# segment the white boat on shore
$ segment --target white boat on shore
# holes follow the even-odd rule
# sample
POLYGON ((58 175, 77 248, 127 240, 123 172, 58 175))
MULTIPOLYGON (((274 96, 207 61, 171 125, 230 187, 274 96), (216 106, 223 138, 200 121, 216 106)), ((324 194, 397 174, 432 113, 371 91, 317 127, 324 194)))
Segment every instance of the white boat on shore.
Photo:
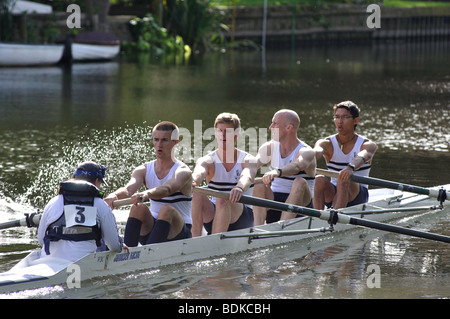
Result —
MULTIPOLYGON (((41 250, 33 251, 10 270, 0 274, 0 293, 4 293, 57 285, 69 286, 93 278, 123 274, 196 260, 201 260, 296 241, 304 241, 311 245, 316 241, 333 240, 335 233, 354 229, 354 225, 363 225, 367 227, 401 233, 441 241, 450 242, 450 237, 422 232, 396 226, 380 223, 408 216, 439 211, 444 207, 436 199, 426 195, 389 189, 369 190, 370 195, 368 203, 337 211, 321 211, 259 199, 249 196, 243 196, 242 202, 248 201, 254 205, 262 202, 269 205, 285 205, 283 209, 307 215, 295 219, 229 232, 163 243, 132 247, 129 252, 116 253, 107 251, 90 254, 74 263, 63 260, 47 257, 41 258, 41 250), (316 214, 324 214, 317 219, 316 214)), ((450 184, 430 189, 433 193, 450 188, 450 184)), ((207 188, 205 192, 212 192, 207 188)))
POLYGON ((51 14, 53 11, 52 7, 53 6, 40 3, 30 1, 20 0, 9 0, 11 1, 7 1, 8 9, 11 14, 16 15, 21 15, 25 13, 28 14, 51 14))
POLYGON ((27 44, 5 43, 0 43, 0 66, 41 66, 57 64, 61 59, 63 54, 64 45, 43 44, 27 44))
POLYGON ((73 61, 91 61, 112 60, 120 53, 120 40, 114 35, 109 33, 99 32, 85 32, 80 34, 72 41, 71 48, 71 53, 73 61))

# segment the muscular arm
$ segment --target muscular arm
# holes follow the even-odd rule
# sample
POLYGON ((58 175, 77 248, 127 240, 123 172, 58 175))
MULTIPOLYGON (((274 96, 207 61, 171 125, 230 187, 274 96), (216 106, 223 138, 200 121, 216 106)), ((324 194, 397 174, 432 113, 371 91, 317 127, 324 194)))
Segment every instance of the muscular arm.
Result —
MULTIPOLYGON (((375 142, 366 139, 362 145, 360 151, 357 156, 350 162, 355 165, 355 170, 359 169, 363 164, 371 162, 375 153, 377 149, 377 146, 375 142)), ((353 174, 353 170, 351 167, 347 167, 340 171, 339 177, 342 181, 346 181, 350 179, 353 174)))
POLYGON ((210 175, 211 168, 214 167, 212 158, 208 155, 198 159, 196 165, 192 174, 192 186, 201 186, 202 182, 210 175))
POLYGON ((315 153, 313 149, 309 147, 304 147, 300 149, 295 160, 288 164, 282 167, 282 176, 289 176, 297 174, 301 171, 305 171, 310 177, 315 177, 316 161, 315 153))
POLYGON ((295 175, 304 170, 309 176, 313 177, 315 176, 316 162, 316 154, 314 150, 308 146, 307 146, 300 149, 297 154, 295 159, 291 162, 282 167, 278 167, 281 169, 281 176, 279 170, 275 169, 268 172, 263 176, 263 181, 267 186, 275 177, 288 176, 295 175))
POLYGON ((140 187, 145 184, 145 179, 146 169, 145 165, 141 165, 136 167, 132 173, 131 177, 129 181, 125 186, 118 189, 114 192, 110 194, 104 199, 107 204, 112 208, 114 207, 112 203, 116 200, 130 197, 137 192, 140 187))
POLYGON ((149 199, 159 199, 164 198, 180 190, 184 195, 189 196, 191 195, 191 188, 192 174, 191 170, 184 164, 177 168, 172 178, 167 181, 161 185, 157 187, 152 188, 143 192, 136 194, 131 197, 134 204, 140 201, 140 200, 145 201, 149 199))
POLYGON ((267 164, 270 163, 271 159, 271 154, 272 144, 270 141, 265 143, 259 148, 258 153, 255 159, 256 161, 256 169, 258 169, 267 164))
POLYGON ((317 141, 313 149, 315 153, 316 160, 318 160, 323 157, 324 157, 327 162, 330 160, 333 154, 333 149, 332 144, 329 138, 324 138, 326 139, 321 139, 317 141))

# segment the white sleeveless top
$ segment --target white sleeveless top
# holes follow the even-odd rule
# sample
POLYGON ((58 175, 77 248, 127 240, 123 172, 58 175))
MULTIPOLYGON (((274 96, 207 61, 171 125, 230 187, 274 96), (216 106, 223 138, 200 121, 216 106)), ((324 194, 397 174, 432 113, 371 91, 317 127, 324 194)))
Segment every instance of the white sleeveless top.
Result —
MULTIPOLYGON (((176 208, 181 214, 186 224, 192 224, 191 211, 192 203, 192 197, 185 196, 184 194, 179 191, 164 198, 156 200, 154 199, 150 199, 150 210, 154 218, 157 218, 160 208, 165 204, 169 204, 176 208)), ((145 184, 148 190, 149 189, 160 186, 161 185, 172 178, 176 170, 176 169, 183 163, 179 161, 174 164, 167 175, 164 178, 160 179, 156 175, 154 166, 155 160, 146 164, 146 169, 145 184)))
MULTIPOLYGON (((352 150, 348 154, 344 154, 340 148, 336 136, 329 136, 333 146, 333 155, 329 162, 326 164, 328 169, 332 171, 339 171, 343 169, 356 157, 360 150, 365 138, 361 136, 358 137, 352 150)), ((365 162, 359 169, 355 170, 354 175, 361 176, 365 177, 369 176, 371 165, 365 162)), ((335 186, 337 182, 337 178, 331 178, 331 184, 332 182, 335 186)), ((360 184, 366 188, 369 186, 365 184, 360 184)))
MULTIPOLYGON (((301 171, 296 174, 289 176, 275 177, 271 185, 272 192, 289 193, 291 192, 292 185, 295 178, 300 177, 304 178, 307 182, 312 194, 314 194, 315 177, 311 177, 307 175, 305 171, 301 171)), ((272 169, 281 168, 286 165, 292 162, 299 150, 305 146, 305 144, 301 142, 289 155, 284 158, 281 157, 280 147, 280 143, 277 141, 273 141, 273 146, 271 160, 271 165, 272 169)))
MULTIPOLYGON (((240 178, 242 171, 242 164, 244 160, 248 153, 238 150, 238 158, 233 168, 229 171, 226 170, 225 167, 217 154, 217 150, 207 154, 211 156, 214 162, 215 168, 214 174, 208 184, 208 187, 215 190, 224 191, 229 191, 236 186, 240 178)), ((250 188, 242 194, 252 196, 253 192, 253 183, 250 188)), ((211 202, 215 203, 215 197, 213 197, 211 202)))

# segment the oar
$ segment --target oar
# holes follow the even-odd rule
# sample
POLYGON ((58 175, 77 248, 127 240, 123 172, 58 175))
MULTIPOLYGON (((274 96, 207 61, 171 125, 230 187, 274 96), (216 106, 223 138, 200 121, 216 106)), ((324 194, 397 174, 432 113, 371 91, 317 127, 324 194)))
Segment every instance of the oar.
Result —
MULTIPOLYGON (((450 243, 450 237, 438 234, 429 233, 406 228, 399 226, 391 225, 369 220, 353 217, 340 213, 334 210, 324 211, 326 210, 319 210, 298 206, 250 196, 242 195, 242 196, 239 202, 250 205, 259 206, 281 211, 287 211, 295 214, 299 214, 326 220, 332 224, 340 223, 345 224, 349 224, 357 226, 362 226, 379 230, 392 232, 411 236, 433 240, 448 243, 450 243)), ((194 192, 221 198, 228 199, 229 197, 229 192, 222 192, 206 188, 195 187, 194 192)))
POLYGON ((121 199, 113 201, 113 206, 114 208, 127 205, 131 205, 132 203, 132 202, 131 198, 123 198, 125 199, 121 199))
MULTIPOLYGON (((131 205, 132 203, 132 202, 131 198, 123 198, 125 199, 120 199, 112 202, 114 208, 127 205, 131 205)), ((254 184, 258 184, 263 183, 262 178, 258 177, 259 178, 255 178, 254 183, 254 184)))
MULTIPOLYGON (((370 177, 365 177, 354 175, 352 175, 350 180, 357 183, 365 184, 387 188, 408 192, 422 195, 426 195, 437 199, 441 202, 444 202, 448 197, 449 193, 444 189, 435 189, 409 185, 386 180, 379 179, 370 177)), ((319 173, 329 177, 333 177, 337 178, 340 172, 331 171, 318 168, 316 170, 316 174, 319 173)))
POLYGON ((0 230, 15 227, 24 226, 31 227, 35 227, 39 225, 39 222, 41 218, 41 214, 37 213, 34 213, 30 214, 25 214, 25 217, 21 219, 10 221, 0 224, 0 230))

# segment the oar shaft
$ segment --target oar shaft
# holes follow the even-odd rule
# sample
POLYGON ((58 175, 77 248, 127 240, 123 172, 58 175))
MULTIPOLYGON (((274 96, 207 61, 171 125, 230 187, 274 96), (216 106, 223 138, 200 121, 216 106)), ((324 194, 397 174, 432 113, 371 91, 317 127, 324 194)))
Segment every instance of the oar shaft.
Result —
MULTIPOLYGON (((423 232, 399 226, 391 225, 354 217, 351 217, 335 211, 328 211, 318 210, 280 202, 243 195, 239 202, 250 205, 266 207, 271 209, 289 212, 314 217, 334 223, 351 224, 351 225, 362 226, 379 230, 388 231, 411 236, 439 241, 447 243, 450 243, 450 237, 442 235, 423 232)), ((194 192, 226 199, 228 198, 229 194, 230 193, 217 191, 205 188, 194 188, 194 192)))
POLYGON ((430 233, 407 228, 388 224, 381 223, 365 219, 355 218, 351 217, 350 220, 350 224, 360 226, 362 226, 374 229, 391 232, 422 238, 443 242, 450 243, 450 237, 443 235, 430 233))
MULTIPOLYGON (((422 195, 427 195, 431 197, 436 198, 444 202, 447 197, 448 192, 444 190, 433 189, 416 186, 389 181, 375 178, 353 175, 350 179, 352 181, 358 183, 381 187, 403 191, 417 194, 422 195)), ((336 172, 317 168, 315 173, 319 173, 329 177, 333 177, 337 178, 339 176, 339 172, 336 172)))
MULTIPOLYGON (((299 214, 311 217, 315 217, 320 219, 327 220, 329 219, 331 214, 330 211, 323 211, 305 207, 294 205, 284 203, 250 196, 242 195, 241 199, 238 201, 244 204, 265 207, 271 209, 290 212, 290 213, 299 214)), ((225 199, 229 199, 229 192, 224 192, 218 191, 207 188, 203 188, 195 187, 194 192, 225 199)), ((350 217, 340 214, 341 218, 339 222, 348 224, 350 220, 350 217)))
POLYGON ((1 224, 0 225, 0 229, 6 229, 14 227, 22 226, 21 221, 23 220, 15 220, 11 221, 5 222, 1 224))
POLYGON ((20 219, 16 220, 10 221, 0 224, 0 230, 15 227, 23 226, 34 227, 38 226, 42 215, 38 213, 34 213, 30 214, 25 214, 25 218, 20 219))

